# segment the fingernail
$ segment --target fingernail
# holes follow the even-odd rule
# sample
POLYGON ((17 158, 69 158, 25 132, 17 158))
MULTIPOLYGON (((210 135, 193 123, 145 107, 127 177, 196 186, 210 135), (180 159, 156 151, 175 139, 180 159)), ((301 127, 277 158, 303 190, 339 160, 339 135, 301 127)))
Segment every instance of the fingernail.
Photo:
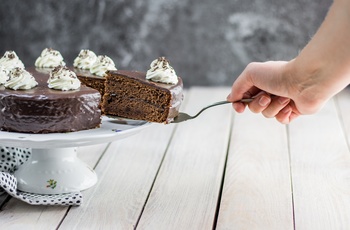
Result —
POLYGON ((278 100, 278 102, 282 105, 288 102, 290 99, 285 97, 279 97, 278 100))
POLYGON ((266 106, 270 103, 271 99, 269 97, 263 96, 259 99, 259 105, 262 106, 266 106))

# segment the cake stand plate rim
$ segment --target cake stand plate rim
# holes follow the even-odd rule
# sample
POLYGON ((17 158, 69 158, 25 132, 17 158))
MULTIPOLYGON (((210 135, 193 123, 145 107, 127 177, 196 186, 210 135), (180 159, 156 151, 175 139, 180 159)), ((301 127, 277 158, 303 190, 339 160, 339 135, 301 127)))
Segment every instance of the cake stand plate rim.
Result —
POLYGON ((146 121, 126 119, 122 118, 116 119, 104 116, 102 116, 101 126, 98 128, 74 132, 64 133, 35 134, 0 131, 0 145, 11 147, 36 148, 50 148, 73 147, 88 145, 92 145, 109 142, 125 138, 137 133, 154 123, 146 122, 146 121))

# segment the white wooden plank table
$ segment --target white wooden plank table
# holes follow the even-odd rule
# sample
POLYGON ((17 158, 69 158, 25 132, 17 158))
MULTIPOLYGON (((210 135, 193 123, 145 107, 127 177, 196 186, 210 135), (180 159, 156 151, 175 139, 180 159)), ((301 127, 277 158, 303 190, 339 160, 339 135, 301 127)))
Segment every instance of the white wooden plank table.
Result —
MULTIPOLYGON (((289 125, 281 125, 276 121, 248 111, 242 114, 235 114, 230 105, 224 105, 208 110, 195 120, 176 125, 153 124, 136 135, 111 143, 78 148, 80 158, 96 169, 99 178, 98 183, 93 187, 83 192, 84 200, 80 207, 60 207, 32 206, 5 195, 0 196, 0 229, 251 229, 350 229, 350 89, 346 89, 327 103, 319 113, 298 118, 289 125)), ((187 91, 182 110, 193 114, 205 105, 226 98, 230 88, 214 87, 194 87, 187 91)))

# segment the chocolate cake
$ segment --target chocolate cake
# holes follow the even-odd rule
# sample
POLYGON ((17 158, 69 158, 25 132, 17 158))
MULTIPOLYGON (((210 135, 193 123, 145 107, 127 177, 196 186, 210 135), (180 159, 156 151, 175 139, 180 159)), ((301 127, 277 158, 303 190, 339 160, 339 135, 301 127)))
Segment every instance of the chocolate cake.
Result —
POLYGON ((169 84, 151 81, 146 79, 146 73, 135 71, 115 70, 107 71, 105 87, 105 91, 102 104, 102 112, 105 114, 118 116, 133 119, 151 121, 149 122, 167 123, 171 122, 178 114, 179 108, 183 98, 183 84, 181 78, 178 78, 177 84, 169 84))
POLYGON ((68 132, 90 129, 99 127, 101 120, 101 112, 98 107, 101 97, 98 91, 82 84, 79 89, 65 91, 52 89, 48 88, 48 82, 49 74, 43 69, 30 68, 26 70, 33 75, 38 85, 31 89, 24 90, 18 89, 19 90, 8 89, 1 85, 0 88, 0 129, 4 131, 8 131, 30 133, 45 133, 68 132))

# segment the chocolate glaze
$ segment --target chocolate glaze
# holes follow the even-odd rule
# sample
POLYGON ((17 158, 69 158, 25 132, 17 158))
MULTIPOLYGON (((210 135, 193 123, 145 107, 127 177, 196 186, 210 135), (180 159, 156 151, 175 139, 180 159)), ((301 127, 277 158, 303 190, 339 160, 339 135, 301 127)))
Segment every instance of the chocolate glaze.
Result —
POLYGON ((34 88, 29 90, 15 90, 7 89, 3 86, 0 86, 0 129, 6 131, 35 133, 71 132, 99 127, 101 120, 101 112, 98 106, 101 97, 98 91, 83 85, 81 85, 80 89, 67 91, 56 90, 48 88, 47 84, 48 76, 48 69, 27 68, 27 71, 31 73, 35 78, 39 85, 34 88))

